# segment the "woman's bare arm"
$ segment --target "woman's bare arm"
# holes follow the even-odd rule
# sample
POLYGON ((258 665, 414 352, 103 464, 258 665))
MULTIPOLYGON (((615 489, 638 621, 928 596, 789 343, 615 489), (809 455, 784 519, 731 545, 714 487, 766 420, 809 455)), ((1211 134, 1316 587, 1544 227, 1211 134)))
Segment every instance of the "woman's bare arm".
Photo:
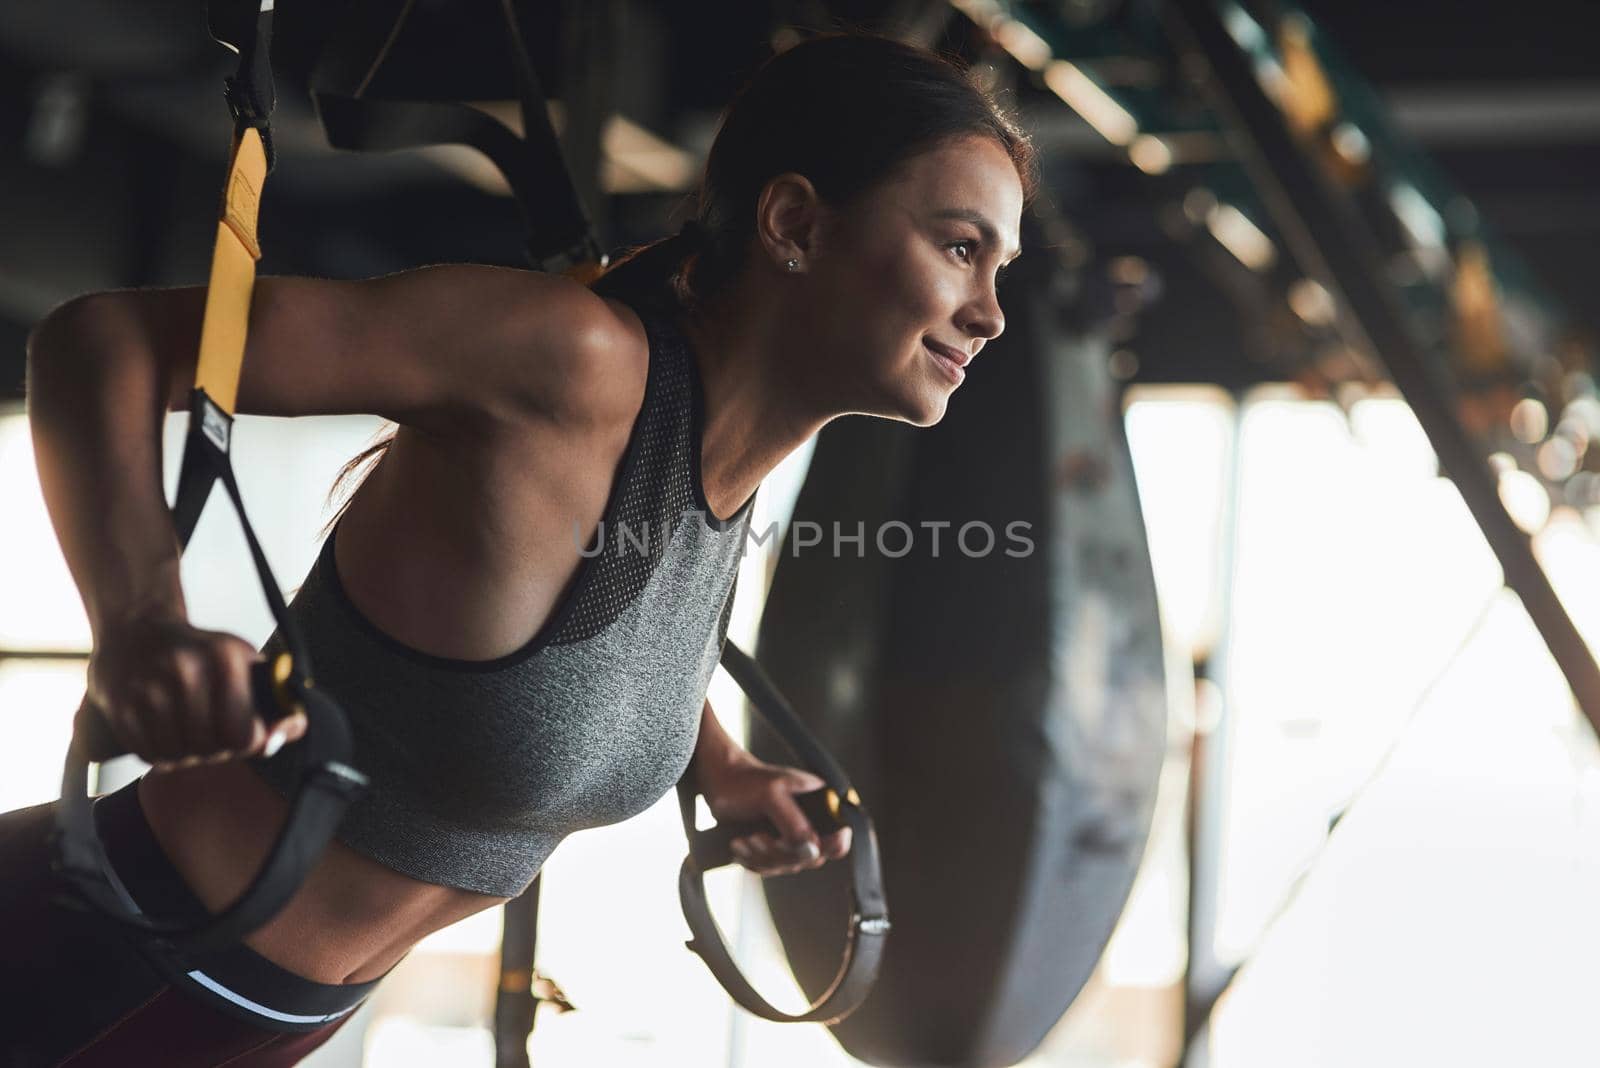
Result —
MULTIPOLYGON (((430 433, 487 434, 522 420, 585 417, 607 395, 600 383, 626 354, 627 331, 603 300, 569 279, 494 268, 449 266, 354 282, 268 277, 257 282, 238 400, 239 412, 281 415, 375 413, 430 433)), ((162 491, 161 431, 164 411, 184 409, 191 389, 205 290, 198 288, 115 291, 76 298, 45 318, 28 339, 28 411, 45 501, 90 621, 98 651, 108 630, 145 620, 168 626, 186 623, 175 536, 162 491)), ((172 693, 245 692, 246 644, 236 640, 226 651, 204 650, 167 667, 172 693)))
MULTIPOLYGON (((358 282, 268 277, 257 281, 238 397, 239 413, 275 415, 367 413, 436 433, 481 433, 518 420, 571 416, 605 395, 602 383, 625 343, 623 327, 601 298, 569 279, 501 268, 451 265, 358 282)), ((185 410, 192 385, 205 290, 194 288, 100 292, 70 301, 40 323, 28 341, 28 411, 47 505, 93 624, 132 605, 183 605, 176 583, 176 549, 161 493, 160 435, 163 410, 185 410)))
POLYGON ((129 335, 124 325, 93 301, 79 300, 62 307, 36 327, 28 342, 28 412, 43 496, 67 563, 82 596, 93 634, 98 638, 108 621, 134 614, 185 618, 183 595, 178 578, 178 551, 162 488, 161 429, 165 406, 166 374, 145 341, 129 335))

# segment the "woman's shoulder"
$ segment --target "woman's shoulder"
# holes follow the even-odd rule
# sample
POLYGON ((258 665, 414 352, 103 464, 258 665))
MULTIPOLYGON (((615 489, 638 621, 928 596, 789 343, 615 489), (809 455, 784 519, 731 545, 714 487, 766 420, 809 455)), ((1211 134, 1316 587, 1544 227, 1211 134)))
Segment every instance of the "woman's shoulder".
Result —
POLYGON ((470 268, 454 272, 448 281, 462 298, 484 310, 484 319, 472 329, 474 341, 497 351, 515 369, 503 377, 516 383, 514 409, 568 423, 609 422, 638 410, 648 365, 649 339, 639 315, 624 301, 602 296, 572 278, 536 272, 470 268), (498 300, 484 302, 485 290, 495 290, 498 300))
POLYGON ((619 352, 630 358, 628 363, 636 363, 647 358, 650 341, 649 334, 639 310, 624 299, 590 293, 600 305, 592 310, 598 321, 596 328, 602 334, 600 349, 611 352, 619 352))
POLYGON ((621 419, 630 424, 643 402, 650 359, 650 335, 640 314, 632 305, 614 297, 601 296, 590 291, 591 302, 583 314, 584 341, 578 345, 574 357, 583 364, 575 374, 577 385, 583 386, 572 398, 581 412, 596 420, 607 421, 621 419))

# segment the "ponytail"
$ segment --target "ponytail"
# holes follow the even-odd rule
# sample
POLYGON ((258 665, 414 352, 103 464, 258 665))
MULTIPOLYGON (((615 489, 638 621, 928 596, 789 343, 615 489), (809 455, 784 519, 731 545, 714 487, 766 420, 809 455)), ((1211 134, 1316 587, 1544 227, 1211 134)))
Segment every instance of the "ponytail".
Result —
POLYGON ((691 222, 674 235, 631 249, 610 264, 604 272, 591 283, 591 289, 602 296, 686 307, 695 303, 697 295, 692 281, 705 251, 705 230, 697 223, 691 222))

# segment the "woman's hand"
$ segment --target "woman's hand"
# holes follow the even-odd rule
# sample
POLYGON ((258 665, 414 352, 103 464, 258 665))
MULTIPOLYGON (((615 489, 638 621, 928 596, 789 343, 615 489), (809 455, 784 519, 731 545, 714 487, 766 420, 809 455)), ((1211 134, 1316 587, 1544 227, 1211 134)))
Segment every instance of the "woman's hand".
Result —
POLYGON ((729 848, 741 865, 762 876, 788 874, 821 867, 827 860, 843 858, 850 850, 852 832, 846 827, 820 838, 793 797, 825 787, 823 780, 808 771, 765 763, 742 749, 733 748, 715 760, 697 761, 696 783, 718 823, 753 822, 764 818, 778 828, 782 835, 761 832, 732 838, 729 848))
POLYGON ((304 734, 304 716, 292 716, 276 723, 270 735, 258 710, 253 707, 249 671, 260 655, 246 641, 227 633, 197 629, 180 616, 164 613, 133 617, 105 627, 98 638, 88 666, 88 696, 105 717, 110 731, 127 750, 160 770, 269 753, 304 734))

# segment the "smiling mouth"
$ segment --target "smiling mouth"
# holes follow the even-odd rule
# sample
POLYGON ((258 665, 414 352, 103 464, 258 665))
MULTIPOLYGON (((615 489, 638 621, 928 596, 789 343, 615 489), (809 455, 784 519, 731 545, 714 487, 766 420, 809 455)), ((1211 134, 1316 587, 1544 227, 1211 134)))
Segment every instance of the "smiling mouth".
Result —
POLYGON ((964 380, 966 372, 962 364, 924 339, 924 349, 953 383, 958 385, 964 380))
POLYGON ((932 352, 961 367, 965 367, 971 360, 971 356, 928 339, 924 337, 924 345, 932 352))

